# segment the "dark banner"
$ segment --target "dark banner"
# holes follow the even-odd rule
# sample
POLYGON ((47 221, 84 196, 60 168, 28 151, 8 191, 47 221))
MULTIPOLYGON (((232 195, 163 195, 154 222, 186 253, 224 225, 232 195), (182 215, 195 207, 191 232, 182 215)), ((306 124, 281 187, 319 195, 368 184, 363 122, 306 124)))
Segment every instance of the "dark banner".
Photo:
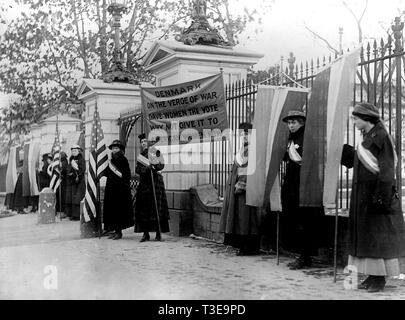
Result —
POLYGON ((163 87, 145 87, 141 88, 142 105, 143 115, 147 126, 146 131, 148 133, 154 130, 156 134, 164 139, 165 134, 173 144, 178 138, 180 141, 187 141, 188 136, 194 139, 208 139, 214 131, 216 135, 228 128, 225 94, 223 83, 222 74, 212 76, 192 81, 163 87))

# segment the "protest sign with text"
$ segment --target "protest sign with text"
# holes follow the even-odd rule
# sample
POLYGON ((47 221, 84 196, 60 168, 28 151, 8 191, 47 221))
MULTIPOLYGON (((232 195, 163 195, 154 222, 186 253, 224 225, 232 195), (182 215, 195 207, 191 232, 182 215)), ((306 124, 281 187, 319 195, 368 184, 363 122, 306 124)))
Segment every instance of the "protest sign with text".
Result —
POLYGON ((173 143, 179 138, 173 139, 175 134, 180 138, 180 142, 188 142, 181 138, 185 136, 196 135, 191 141, 209 140, 211 136, 211 131, 216 132, 220 135, 222 131, 228 128, 225 95, 222 74, 212 76, 188 82, 168 86, 158 87, 142 87, 141 91, 143 115, 147 125, 147 131, 161 132, 160 137, 166 135, 167 139, 173 143))

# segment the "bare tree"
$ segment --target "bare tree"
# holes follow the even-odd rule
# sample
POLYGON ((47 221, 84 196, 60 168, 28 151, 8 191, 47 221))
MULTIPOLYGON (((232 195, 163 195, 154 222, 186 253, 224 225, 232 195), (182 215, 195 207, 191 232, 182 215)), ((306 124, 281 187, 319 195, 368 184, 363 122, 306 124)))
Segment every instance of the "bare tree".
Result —
MULTIPOLYGON (((354 18, 356 22, 358 31, 358 43, 361 43, 363 40, 363 32, 361 24, 368 7, 368 0, 365 0, 365 2, 364 7, 360 16, 358 17, 353 10, 349 6, 345 0, 341 0, 341 1, 343 5, 351 14, 354 18)), ((305 29, 309 31, 314 37, 322 42, 326 45, 329 50, 336 54, 340 54, 340 50, 337 49, 333 46, 331 44, 326 38, 322 36, 318 33, 310 28, 304 23, 304 25, 305 29)))
POLYGON ((329 50, 336 54, 339 54, 339 50, 332 46, 330 42, 325 38, 323 37, 319 34, 311 29, 304 23, 304 25, 305 29, 309 31, 315 38, 321 41, 326 45, 329 50))
POLYGON ((368 0, 365 1, 365 4, 362 12, 359 18, 354 12, 348 5, 345 0, 342 0, 342 3, 346 9, 350 12, 356 21, 358 30, 358 43, 361 43, 363 39, 363 33, 361 25, 362 20, 367 9, 368 5, 368 0))

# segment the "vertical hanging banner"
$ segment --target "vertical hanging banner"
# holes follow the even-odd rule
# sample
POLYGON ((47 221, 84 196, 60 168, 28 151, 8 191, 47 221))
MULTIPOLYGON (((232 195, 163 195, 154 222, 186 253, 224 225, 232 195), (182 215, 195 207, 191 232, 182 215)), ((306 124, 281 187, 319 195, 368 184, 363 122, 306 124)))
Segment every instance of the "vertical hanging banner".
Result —
POLYGON ((228 129, 228 124, 226 108, 226 102, 222 74, 218 74, 213 76, 174 85, 159 87, 141 87, 142 109, 146 125, 147 125, 146 132, 150 133, 153 129, 160 138, 161 144, 166 140, 174 144, 180 139, 180 143, 189 141, 188 137, 193 136, 192 142, 200 142, 200 139, 207 140, 213 135, 221 135, 221 131, 228 129))
POLYGON ((249 164, 255 151, 256 165, 256 169, 252 174, 247 176, 246 204, 257 207, 265 206, 269 203, 272 211, 281 211, 281 193, 279 181, 279 168, 286 150, 289 132, 286 124, 282 122, 282 118, 287 115, 289 110, 302 110, 305 104, 309 89, 302 88, 267 86, 259 86, 258 90, 253 124, 253 128, 262 139, 257 139, 256 144, 256 150, 249 150, 249 164))
POLYGON ((6 175, 6 194, 10 194, 14 193, 15 186, 17 182, 17 148, 18 147, 14 146, 10 148, 9 158, 6 175))
POLYGON ((29 141, 24 144, 24 152, 23 175, 23 196, 27 197, 31 196, 35 196, 39 195, 37 180, 36 169, 38 166, 40 154, 40 150, 41 144, 39 141, 29 141))
POLYGON ((309 99, 303 150, 300 186, 300 205, 310 207, 323 207, 327 210, 336 208, 336 196, 340 162, 349 110, 352 103, 355 74, 360 54, 360 47, 352 52, 342 56, 316 75, 311 91, 311 95, 309 99))

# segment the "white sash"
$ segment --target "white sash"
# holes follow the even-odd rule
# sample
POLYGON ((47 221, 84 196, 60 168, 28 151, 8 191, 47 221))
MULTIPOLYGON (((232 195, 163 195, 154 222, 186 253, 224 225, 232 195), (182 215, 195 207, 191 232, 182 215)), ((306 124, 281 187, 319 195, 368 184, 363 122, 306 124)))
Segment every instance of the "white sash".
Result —
POLYGON ((292 140, 289 144, 288 148, 288 152, 290 159, 296 163, 301 165, 302 158, 301 157, 297 151, 295 147, 295 145, 293 141, 292 140))
POLYGON ((139 154, 137 160, 139 162, 143 165, 145 166, 149 166, 150 164, 150 163, 149 159, 144 156, 141 154, 139 154))
POLYGON ((120 178, 122 178, 122 174, 111 162, 110 160, 109 163, 109 167, 113 173, 117 175, 120 178))
POLYGON ((357 148, 357 152, 358 158, 361 162, 366 168, 367 169, 374 174, 378 174, 380 171, 377 158, 367 149, 363 146, 361 142, 359 142, 357 148))

